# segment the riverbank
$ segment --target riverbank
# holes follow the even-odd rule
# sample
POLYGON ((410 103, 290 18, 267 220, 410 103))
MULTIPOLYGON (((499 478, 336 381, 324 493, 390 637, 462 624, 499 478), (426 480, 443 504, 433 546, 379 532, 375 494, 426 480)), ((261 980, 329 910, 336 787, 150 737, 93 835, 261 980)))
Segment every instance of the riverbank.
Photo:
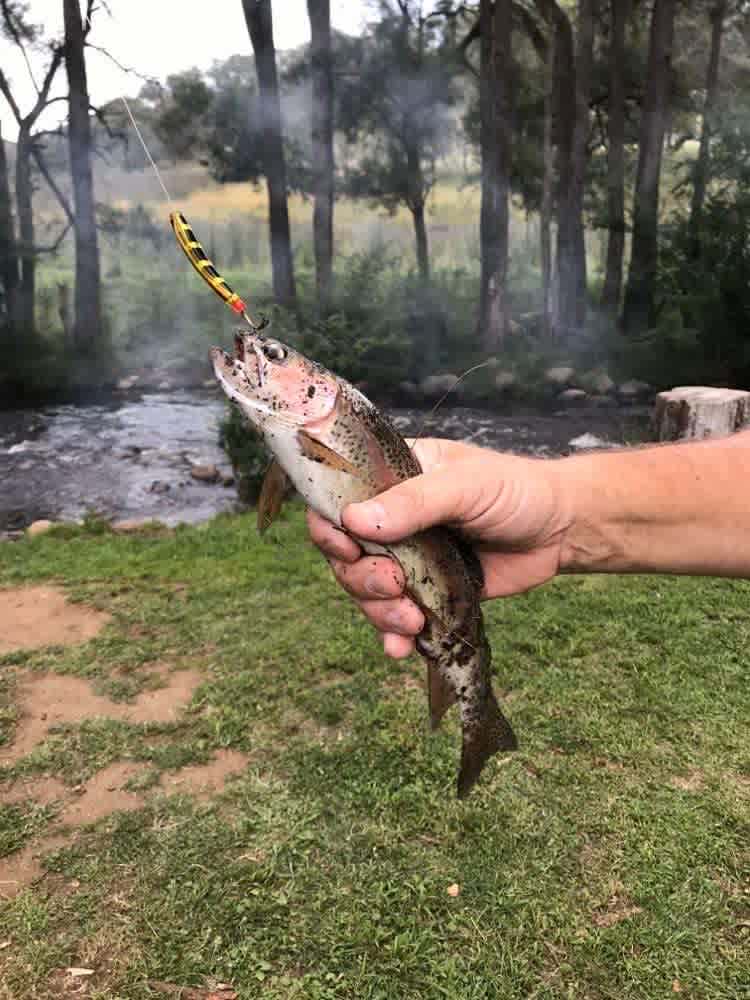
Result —
MULTIPOLYGON (((168 524, 202 521, 218 513, 237 509, 236 492, 229 482, 233 474, 226 455, 219 446, 219 425, 226 411, 224 398, 215 388, 168 388, 146 393, 124 390, 84 403, 0 411, 0 531, 19 531, 37 519, 78 521, 90 512, 109 519, 156 519, 168 524), (198 481, 191 472, 196 467, 215 467, 217 475, 198 481)), ((585 407, 543 410, 513 406, 502 413, 445 404, 431 417, 428 408, 389 408, 402 434, 415 435, 423 428, 425 434, 463 439, 498 449, 545 456, 563 454, 576 446, 570 444, 587 434, 612 446, 640 440, 648 433, 648 408, 631 406, 585 407)))

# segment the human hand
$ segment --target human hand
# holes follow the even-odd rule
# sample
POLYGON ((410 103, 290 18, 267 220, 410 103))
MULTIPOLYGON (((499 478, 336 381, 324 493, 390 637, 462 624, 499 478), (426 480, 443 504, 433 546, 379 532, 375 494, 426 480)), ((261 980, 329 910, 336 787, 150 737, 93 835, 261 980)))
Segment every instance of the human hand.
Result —
MULTIPOLYGON (((485 573, 484 599, 521 593, 545 582, 558 573, 562 541, 572 516, 553 462, 504 454, 462 443, 438 439, 418 441, 414 448, 423 469, 423 474, 400 483, 367 502, 349 505, 343 512, 343 525, 352 535, 381 543, 394 542, 441 523, 457 530, 473 543, 485 573)), ((370 622, 382 633, 385 652, 396 659, 409 655, 414 650, 414 638, 425 624, 421 610, 403 594, 405 583, 401 569, 388 557, 367 556, 349 535, 309 510, 308 523, 311 538, 327 558, 339 583, 356 601, 370 622)))

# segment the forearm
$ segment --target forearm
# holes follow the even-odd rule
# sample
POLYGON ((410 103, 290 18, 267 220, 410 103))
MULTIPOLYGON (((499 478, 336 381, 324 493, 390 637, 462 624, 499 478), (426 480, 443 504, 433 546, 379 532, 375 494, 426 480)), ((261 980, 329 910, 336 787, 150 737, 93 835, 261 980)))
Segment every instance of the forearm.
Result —
POLYGON ((567 528, 562 537, 560 571, 571 573, 600 572, 656 572, 750 578, 750 431, 727 439, 695 444, 673 445, 570 457, 556 463, 559 486, 565 503, 567 528))

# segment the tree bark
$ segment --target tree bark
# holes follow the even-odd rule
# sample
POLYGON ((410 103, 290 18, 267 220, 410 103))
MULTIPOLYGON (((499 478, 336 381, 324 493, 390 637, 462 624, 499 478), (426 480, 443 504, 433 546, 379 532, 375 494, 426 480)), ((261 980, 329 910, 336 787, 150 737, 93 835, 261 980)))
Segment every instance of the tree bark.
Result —
POLYGON ((700 228, 708 178, 709 158, 709 149, 713 117, 718 97, 719 68, 722 38, 726 11, 726 0, 720 0, 710 12, 710 18, 712 27, 709 59, 706 82, 706 94, 704 106, 699 151, 694 170, 689 229, 691 245, 694 256, 698 256, 700 252, 700 228))
POLYGON ((481 273, 479 331, 483 348, 487 351, 496 350, 502 342, 508 327, 507 276, 509 225, 509 205, 512 138, 512 0, 480 0, 481 66, 480 73, 481 212, 480 219, 481 273))
POLYGON ((9 341, 12 342, 16 323, 17 298, 19 285, 19 264, 8 169, 4 142, 0 131, 0 282, 2 286, 8 320, 6 327, 9 341))
POLYGON ((639 154, 634 202, 632 251, 623 312, 623 327, 628 334, 636 334, 651 327, 655 321, 654 298, 655 279, 658 260, 658 221, 660 176, 663 146, 669 111, 669 92, 671 76, 671 59, 674 29, 675 0, 654 0, 651 24, 646 87, 640 129, 639 154))
POLYGON ((91 157, 92 153, 92 139, 89 112, 90 106, 84 50, 86 36, 78 0, 63 0, 65 39, 65 60, 69 89, 69 111, 68 134, 75 214, 75 304, 74 333, 77 349, 89 354, 101 340, 101 299, 100 268, 91 157))
POLYGON ((316 284, 319 311, 323 314, 328 310, 332 296, 333 264, 334 163, 333 137, 334 133, 334 85, 330 13, 330 0, 306 0, 311 28, 312 83, 312 133, 314 188, 313 236, 316 265, 316 284))
POLYGON ((574 174, 575 165, 574 160, 578 100, 573 32, 568 16, 555 0, 536 0, 538 9, 549 25, 553 36, 555 109, 557 144, 557 224, 555 286, 555 306, 553 318, 554 334, 559 337, 569 337, 576 331, 579 322, 580 266, 581 219, 577 209, 577 195, 574 174))
POLYGON ((296 294, 287 199, 286 165, 283 147, 280 103, 270 0, 243 0, 243 10, 255 57, 263 125, 263 156, 269 200, 269 222, 274 294, 277 301, 289 308, 296 308, 296 294))
POLYGON ((425 221, 425 208, 424 201, 421 201, 411 207, 415 235, 417 263, 421 282, 424 287, 430 283, 430 265, 428 239, 425 221))
POLYGON ((677 388, 659 393, 656 398, 652 423, 657 441, 698 440, 728 436, 750 424, 750 392, 739 390, 699 386, 677 388))
POLYGON ((625 220, 625 51, 626 26, 630 0, 611 0, 611 37, 609 50, 608 153, 607 195, 608 201, 608 237, 605 276, 602 298, 603 305, 618 314, 622 290, 622 279, 626 229, 625 220))
POLYGON ((19 232, 20 279, 16 307, 16 328, 18 333, 25 337, 32 335, 35 331, 34 311, 36 282, 36 263, 35 236, 33 214, 33 191, 31 173, 30 137, 26 128, 22 127, 18 133, 16 149, 15 185, 19 232))
POLYGON ((579 0, 575 66, 575 101, 576 105, 573 135, 569 204, 573 249, 573 260, 572 267, 574 278, 571 308, 571 317, 576 331, 580 331, 585 324, 587 301, 587 272, 584 219, 584 196, 590 132, 590 107, 593 61, 594 27, 596 0, 579 0))
POLYGON ((543 169, 542 196, 540 210, 540 242, 543 298, 543 324, 545 336, 551 337, 554 331, 553 288, 553 271, 551 231, 553 204, 554 166, 554 152, 552 131, 554 99, 554 66, 555 46, 549 43, 544 67, 545 71, 544 121, 543 126, 543 169))

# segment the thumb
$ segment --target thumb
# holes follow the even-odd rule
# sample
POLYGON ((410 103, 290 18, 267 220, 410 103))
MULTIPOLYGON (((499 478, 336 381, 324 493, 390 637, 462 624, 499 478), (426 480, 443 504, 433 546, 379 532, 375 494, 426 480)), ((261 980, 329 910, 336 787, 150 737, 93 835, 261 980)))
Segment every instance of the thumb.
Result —
POLYGON ((370 540, 389 542, 397 541, 437 524, 465 519, 476 506, 481 490, 474 470, 473 484, 468 469, 462 469, 457 462, 446 466, 440 466, 398 484, 371 500, 350 505, 344 510, 342 518, 344 527, 354 535, 370 540))

